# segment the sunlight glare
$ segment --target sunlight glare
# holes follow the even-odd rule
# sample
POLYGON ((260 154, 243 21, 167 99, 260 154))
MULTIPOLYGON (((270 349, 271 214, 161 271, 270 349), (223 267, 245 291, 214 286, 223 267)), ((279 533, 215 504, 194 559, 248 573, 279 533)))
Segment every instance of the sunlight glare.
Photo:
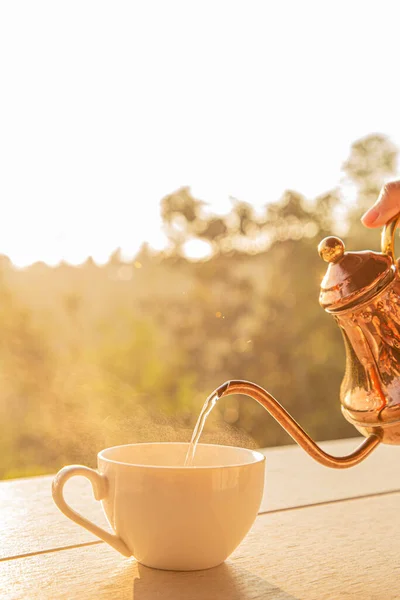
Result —
POLYGON ((185 243, 183 247, 185 256, 189 259, 193 260, 206 259, 210 257, 212 253, 212 247, 210 243, 206 241, 197 239, 191 239, 185 243))
POLYGON ((289 3, 212 3, 197 10, 183 2, 178 11, 159 1, 155 20, 152 4, 121 2, 108 5, 89 0, 85 3, 21 2, 0 3, 0 56, 9 57, 0 63, 0 77, 5 91, 0 98, 0 162, 2 166, 0 197, 4 211, 0 224, 0 253, 7 253, 16 265, 25 266, 39 259, 55 265, 61 259, 77 265, 90 255, 102 264, 117 247, 132 257, 144 240, 159 248, 162 244, 159 204, 161 198, 182 186, 190 186, 193 194, 208 203, 206 210, 220 214, 231 210, 230 195, 258 207, 278 200, 285 189, 294 189, 311 199, 339 184, 342 165, 354 140, 377 130, 400 145, 397 94, 382 95, 382 87, 372 82, 391 82, 396 68, 398 27, 394 9, 380 12, 360 0, 328 8, 316 0, 289 3), (62 242, 54 239, 51 229, 70 232, 62 242), (21 233, 21 222, 28 225, 21 233))

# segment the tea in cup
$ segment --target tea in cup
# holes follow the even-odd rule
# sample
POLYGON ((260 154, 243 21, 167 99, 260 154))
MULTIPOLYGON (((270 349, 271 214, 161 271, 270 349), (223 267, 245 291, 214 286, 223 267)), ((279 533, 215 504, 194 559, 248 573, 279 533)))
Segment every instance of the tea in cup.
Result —
POLYGON ((108 448, 98 453, 98 469, 94 470, 84 466, 74 465, 62 468, 53 481, 53 497, 57 506, 65 515, 109 544, 125 556, 133 556, 143 565, 159 569, 185 571, 207 569, 219 565, 236 549, 251 527, 258 513, 264 489, 264 454, 248 449, 210 444, 198 444, 192 466, 183 466, 188 448, 186 443, 142 443, 108 448), (73 476, 84 476, 90 480, 96 499, 101 501, 105 515, 114 533, 107 532, 74 511, 66 502, 63 495, 64 484, 73 476))

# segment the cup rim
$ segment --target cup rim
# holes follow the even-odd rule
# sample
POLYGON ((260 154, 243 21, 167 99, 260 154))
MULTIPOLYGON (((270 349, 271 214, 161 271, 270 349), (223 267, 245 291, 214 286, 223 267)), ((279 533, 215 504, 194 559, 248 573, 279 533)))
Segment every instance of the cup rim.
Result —
POLYGON ((220 448, 238 449, 243 450, 253 456, 254 460, 251 462, 237 463, 225 465, 191 465, 187 466, 181 465, 149 465, 137 463, 130 463, 108 458, 103 454, 118 448, 137 446, 168 445, 181 445, 189 446, 189 442, 138 442, 140 443, 125 444, 109 447, 98 452, 97 457, 107 463, 132 467, 147 469, 158 469, 181 470, 190 471, 203 469, 224 469, 244 467, 264 462, 267 457, 259 451, 237 446, 233 446, 218 444, 213 444, 199 443, 198 446, 204 446, 220 448))

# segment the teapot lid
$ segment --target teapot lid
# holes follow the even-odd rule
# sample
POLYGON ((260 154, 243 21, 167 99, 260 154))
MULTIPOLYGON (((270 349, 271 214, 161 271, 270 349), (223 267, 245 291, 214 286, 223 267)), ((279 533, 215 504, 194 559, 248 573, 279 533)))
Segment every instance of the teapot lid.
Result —
POLYGON ((362 301, 365 296, 379 289, 394 277, 394 262, 392 253, 378 253, 370 251, 350 252, 345 252, 344 242, 339 237, 327 237, 320 242, 318 249, 320 255, 329 265, 326 273, 322 281, 319 300, 321 306, 329 312, 343 309, 354 303, 362 301))

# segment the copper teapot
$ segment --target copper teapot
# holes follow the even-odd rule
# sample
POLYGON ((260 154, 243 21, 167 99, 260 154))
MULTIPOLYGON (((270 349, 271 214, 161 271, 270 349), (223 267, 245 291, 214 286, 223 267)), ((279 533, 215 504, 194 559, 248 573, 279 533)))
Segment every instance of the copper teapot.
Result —
POLYGON ((369 251, 345 252, 344 242, 336 237, 328 237, 321 241, 318 247, 319 254, 329 265, 321 284, 320 305, 334 317, 343 335, 346 352, 346 368, 340 391, 341 410, 345 418, 357 428, 366 438, 352 454, 342 457, 332 456, 323 451, 277 401, 274 397, 261 387, 251 382, 236 380, 226 382, 214 392, 219 397, 235 394, 245 394, 259 402, 282 426, 293 439, 311 456, 323 465, 335 468, 345 468, 360 463, 379 443, 400 444, 400 281, 399 264, 394 255, 394 233, 400 217, 400 213, 383 228, 381 242, 381 253, 369 251))

